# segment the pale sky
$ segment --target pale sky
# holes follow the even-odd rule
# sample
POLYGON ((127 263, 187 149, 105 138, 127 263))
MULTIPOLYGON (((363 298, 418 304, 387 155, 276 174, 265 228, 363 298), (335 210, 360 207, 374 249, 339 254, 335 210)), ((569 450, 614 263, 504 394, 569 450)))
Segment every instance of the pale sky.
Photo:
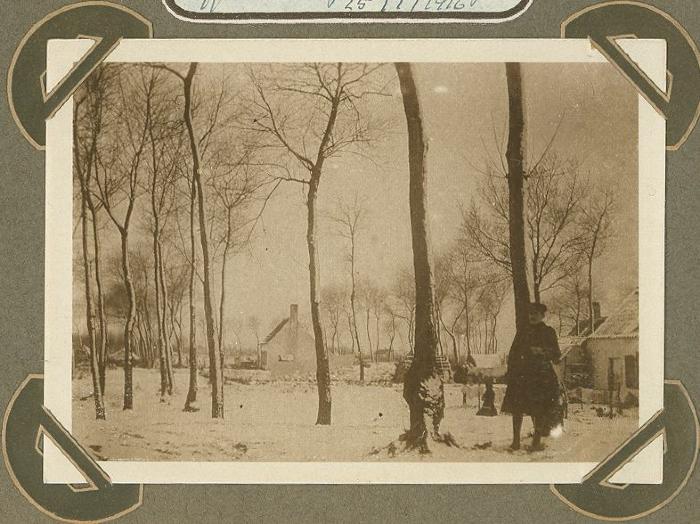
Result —
MULTIPOLYGON (((527 148, 530 158, 538 157, 561 120, 561 127, 551 150, 561 157, 575 159, 597 185, 618 187, 615 249, 599 259, 597 292, 605 316, 637 283, 637 247, 637 161, 638 95, 634 89, 610 64, 523 64, 527 148)), ((455 236, 461 219, 460 207, 475 197, 480 174, 472 166, 482 167, 487 156, 496 157, 496 140, 503 141, 507 123, 507 96, 504 64, 419 64, 414 67, 428 140, 429 210, 434 251, 444 248, 455 236)), ((371 276, 377 283, 389 285, 400 269, 411 265, 407 151, 404 114, 396 81, 392 85, 393 96, 376 100, 370 109, 393 124, 389 133, 367 153, 373 162, 353 155, 327 161, 320 188, 319 209, 328 214, 339 199, 352 200, 356 194, 368 211, 366 227, 358 239, 357 265, 359 277, 371 276)), ((289 303, 299 303, 301 317, 308 317, 308 254, 306 244, 306 210, 300 185, 286 182, 270 202, 251 248, 231 261, 227 285, 229 319, 256 314, 262 321, 263 331, 288 312, 289 303)), ((321 284, 348 278, 346 241, 336 235, 327 218, 320 218, 321 284)), ((508 296, 500 318, 499 347, 508 348, 513 329, 512 297, 508 296)), ((228 66, 212 65, 212 69, 228 66)))
MULTIPOLYGON (((528 150, 536 156, 543 150, 564 113, 562 124, 553 148, 559 155, 578 160, 596 183, 616 185, 625 189, 618 200, 618 236, 614 253, 599 260, 600 292, 604 314, 636 284, 637 275, 628 272, 637 265, 637 92, 608 64, 528 64, 523 66, 526 104, 526 138, 528 150)), ((453 240, 460 223, 460 204, 467 204, 475 194, 479 175, 470 165, 482 166, 486 153, 496 157, 494 133, 502 139, 507 121, 507 97, 503 64, 458 65, 419 65, 415 68, 429 143, 429 204, 433 245, 436 252, 453 240)), ((407 151, 401 100, 397 95, 379 105, 395 123, 395 130, 370 153, 377 166, 354 156, 328 163, 321 183, 319 208, 330 212, 339 198, 354 198, 355 191, 368 210, 367 228, 358 239, 357 265, 359 276, 372 276, 376 281, 389 283, 401 267, 410 267, 411 255, 407 151)), ((305 241, 306 216, 303 197, 296 183, 281 189, 266 213, 264 224, 249 259, 241 255, 236 263, 238 275, 231 275, 230 292, 241 297, 240 314, 253 310, 263 319, 285 314, 288 302, 299 302, 302 313, 308 313, 308 257, 305 241)), ((333 226, 326 219, 321 227, 321 279, 325 283, 338 278, 347 279, 347 242, 333 234, 333 226)), ((505 306, 501 324, 511 326, 512 310, 505 306)))

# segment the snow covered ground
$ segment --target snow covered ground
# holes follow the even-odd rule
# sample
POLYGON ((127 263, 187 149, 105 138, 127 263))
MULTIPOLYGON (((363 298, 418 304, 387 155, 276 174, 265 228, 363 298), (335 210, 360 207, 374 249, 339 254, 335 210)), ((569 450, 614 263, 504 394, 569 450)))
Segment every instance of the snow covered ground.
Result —
MULTIPOLYGON (((362 385, 342 380, 333 383, 333 425, 315 426, 317 399, 315 384, 307 381, 297 381, 242 384, 230 383, 225 386, 225 420, 210 419, 210 391, 206 378, 200 377, 199 413, 186 413, 182 410, 187 391, 188 373, 184 368, 175 372, 176 392, 164 403, 160 403, 158 370, 134 369, 134 412, 121 410, 123 372, 117 369, 108 371, 106 400, 107 421, 95 421, 93 398, 82 399, 91 393, 90 374, 79 370, 73 384, 73 435, 100 460, 201 461, 342 461, 419 460, 466 462, 533 461, 562 462, 598 462, 638 428, 638 412, 634 409, 612 419, 598 417, 591 405, 571 406, 563 437, 546 439, 547 449, 541 453, 508 452, 511 435, 510 416, 477 417, 477 388, 469 389, 467 406, 462 404, 462 385, 446 384, 446 413, 441 430, 451 432, 461 448, 434 445, 434 453, 424 457, 409 453, 392 458, 384 451, 377 453, 400 435, 408 424, 408 410, 402 398, 400 385, 362 385)), ((382 373, 381 366, 368 370, 368 379, 382 373)), ((526 420, 522 436, 531 431, 531 424, 526 420)), ((348 370, 336 376, 352 376, 357 370, 348 370)), ((497 406, 504 392, 497 388, 497 406)))

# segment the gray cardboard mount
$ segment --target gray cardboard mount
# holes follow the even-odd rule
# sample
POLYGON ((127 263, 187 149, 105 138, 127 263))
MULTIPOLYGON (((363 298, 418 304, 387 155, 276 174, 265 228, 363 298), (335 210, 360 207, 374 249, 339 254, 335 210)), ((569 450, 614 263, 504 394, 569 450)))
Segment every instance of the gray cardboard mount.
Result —
MULTIPOLYGON (((119 522, 459 522, 581 522, 591 520, 575 512, 553 495, 548 486, 218 486, 171 485, 144 487, 143 507, 124 517, 119 522)), ((41 373, 43 366, 44 154, 32 148, 15 126, 6 100, 0 109, 2 131, 0 165, 0 328, 3 362, 0 374, 0 407, 3 411, 18 385, 29 373, 41 373)), ((700 133, 694 132, 680 150, 668 154, 667 182, 666 309, 666 377, 681 380, 694 400, 700 398, 700 362, 697 345, 700 318, 696 304, 700 291, 700 240, 700 178, 697 173, 700 162, 700 133)), ((500 38, 559 38, 561 22, 573 13, 598 2, 587 0, 535 0, 529 10, 517 19, 499 24, 287 24, 194 24, 174 18, 158 0, 116 1, 137 11, 152 22, 155 38, 253 38, 258 37, 375 38, 379 37, 500 38)), ((10 61, 18 43, 31 26, 46 14, 72 2, 57 0, 33 0, 29 2, 3 2, 0 81, 5 86, 10 61)), ((51 522, 50 518, 37 511, 15 488, 5 468, 0 466, 0 522, 51 522)), ((644 519, 653 522, 681 523, 698 521, 694 503, 700 496, 700 481, 695 473, 685 488, 671 504, 644 519)), ((646 2, 659 7, 678 20, 693 38, 700 36, 700 3, 695 0, 659 0, 646 2)))

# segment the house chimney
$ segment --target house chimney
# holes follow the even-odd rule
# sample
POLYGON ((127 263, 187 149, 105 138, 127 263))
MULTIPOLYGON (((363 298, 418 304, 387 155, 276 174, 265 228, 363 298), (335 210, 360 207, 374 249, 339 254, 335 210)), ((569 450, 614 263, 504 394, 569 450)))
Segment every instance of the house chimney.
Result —
POLYGON ((598 321, 601 317, 601 309, 600 302, 596 302, 598 301, 592 303, 593 309, 593 317, 594 321, 598 321))
POLYGON ((298 304, 291 304, 290 306, 290 310, 289 319, 290 327, 294 329, 296 331, 298 324, 298 304))

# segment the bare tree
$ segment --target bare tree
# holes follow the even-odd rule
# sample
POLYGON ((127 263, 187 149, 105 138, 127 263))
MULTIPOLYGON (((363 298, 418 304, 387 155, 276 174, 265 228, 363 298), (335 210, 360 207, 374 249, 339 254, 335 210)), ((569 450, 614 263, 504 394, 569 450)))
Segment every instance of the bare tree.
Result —
POLYGON ((408 138, 409 188, 416 301, 414 358, 405 376, 403 395, 409 407, 410 427, 402 438, 409 449, 418 449, 422 452, 429 452, 429 439, 451 443, 451 439, 439 435, 439 427, 444 415, 445 403, 443 377, 437 365, 438 349, 438 334, 436 324, 433 278, 430 256, 430 242, 427 215, 427 169, 426 162, 428 143, 424 135, 421 107, 411 65, 407 63, 396 63, 396 68, 400 83, 407 125, 408 138))
POLYGON ((460 300, 454 301, 452 320, 444 321, 451 302, 456 295, 459 298, 457 291, 457 281, 454 277, 456 270, 455 266, 458 261, 452 251, 447 251, 439 256, 436 261, 435 268, 435 291, 436 313, 438 325, 447 333, 450 338, 452 345, 453 360, 456 365, 460 364, 460 358, 456 333, 457 325, 465 310, 465 306, 464 302, 460 300))
POLYGON ((249 220, 248 212, 256 198, 257 192, 264 184, 259 173, 250 165, 251 144, 240 140, 232 148, 231 135, 237 129, 233 124, 239 115, 234 104, 236 94, 232 92, 225 76, 217 83, 209 83, 202 87, 199 94, 195 91, 194 81, 198 65, 193 63, 184 75, 170 66, 156 65, 155 68, 169 71, 182 82, 184 95, 184 121, 192 159, 189 180, 190 223, 189 228, 190 245, 186 256, 190 266, 189 300, 190 304, 190 382, 184 410, 191 411, 197 396, 197 359, 195 339, 194 280, 197 270, 197 256, 195 244, 195 212, 197 213, 202 261, 201 279, 203 288, 207 345, 209 352, 209 377, 212 388, 212 418, 221 418, 224 414, 223 381, 223 366, 225 346, 225 328, 228 324, 224 320, 227 272, 230 256, 246 245, 270 195, 264 198, 262 208, 255 219, 249 220), (218 324, 214 315, 213 268, 218 250, 221 256, 220 289, 218 313, 218 324), (202 169, 203 161, 209 166, 207 170, 202 169))
MULTIPOLYGON (((239 151, 229 152, 230 157, 211 162, 212 166, 209 183, 213 197, 211 209, 213 215, 210 221, 213 225, 219 224, 219 231, 212 231, 210 237, 215 245, 214 251, 221 250, 220 280, 221 284, 219 306, 218 343, 222 356, 225 345, 225 325, 224 314, 226 303, 227 272, 230 258, 248 245, 258 217, 262 211, 251 218, 252 206, 258 201, 257 194, 267 182, 255 166, 251 165, 250 161, 253 150, 252 146, 245 145, 239 151)), ((268 199, 263 198, 263 209, 268 199)))
MULTIPOLYGON (((382 287, 372 284, 371 287, 371 291, 368 298, 369 298, 370 308, 374 319, 375 343, 375 348, 377 352, 381 349, 381 322, 386 310, 386 305, 388 298, 388 291, 382 287)), ((368 337, 369 335, 369 326, 368 328, 368 337)))
MULTIPOLYGON (((580 181, 577 167, 571 162, 561 162, 553 154, 542 160, 525 175, 527 182, 524 192, 526 204, 525 219, 525 233, 528 241, 530 277, 535 301, 540 301, 543 293, 556 287, 565 277, 578 269, 580 237, 575 227, 581 200, 586 191, 586 185, 580 181)), ((485 182, 480 189, 482 202, 489 211, 485 216, 473 201, 469 211, 463 211, 463 229, 473 249, 480 252, 483 257, 510 272, 509 245, 507 234, 510 217, 509 202, 509 191, 506 185, 501 183, 506 178, 492 173, 486 173, 485 182)))
POLYGON ((402 320, 405 324, 407 332, 407 337, 410 353, 414 353, 414 334, 416 300, 414 278, 412 272, 407 270, 402 270, 399 273, 392 287, 392 294, 397 306, 393 310, 396 316, 402 320))
POLYGON ((189 372, 188 391, 185 402, 184 411, 188 412, 197 411, 196 405, 198 390, 198 361, 196 341, 196 314, 194 301, 195 299, 195 285, 196 261, 197 257, 195 237, 196 232, 195 227, 195 216, 196 204, 198 199, 197 190, 197 185, 194 176, 191 176, 188 185, 190 190, 189 195, 189 238, 190 242, 189 249, 189 262, 190 268, 188 282, 189 342, 189 351, 188 358, 189 372))
POLYGON ((197 405, 198 389, 198 353, 196 341, 197 325, 197 320, 195 300, 196 294, 195 280, 198 275, 197 228, 197 185, 190 166, 186 163, 178 169, 180 178, 185 182, 186 188, 182 191, 187 200, 187 235, 183 232, 182 217, 183 211, 179 205, 175 209, 175 223, 178 234, 178 241, 173 244, 181 257, 185 259, 188 269, 187 293, 188 297, 188 367, 189 373, 188 390, 183 411, 188 412, 196 412, 200 410, 197 405))
MULTIPOLYGON (((350 309, 352 320, 352 336, 358 352, 360 365, 360 381, 364 381, 364 362, 361 343, 359 338, 357 316, 357 286, 356 255, 358 236, 363 227, 367 212, 360 202, 356 193, 353 200, 349 203, 342 201, 337 202, 334 214, 330 217, 337 227, 337 233, 349 242, 350 250, 348 257, 350 272, 351 291, 350 296, 350 309)), ((371 343, 370 339, 370 361, 372 357, 371 343)))
POLYGON ((241 316, 236 316, 228 321, 228 325, 233 336, 234 341, 233 342, 234 347, 233 352, 235 353, 236 347, 238 350, 239 358, 242 354, 243 346, 241 342, 241 333, 243 332, 245 325, 245 319, 241 316))
POLYGON ((470 249, 469 242, 463 237, 459 237, 450 255, 452 261, 447 268, 450 273, 449 277, 452 283, 451 291, 453 301, 460 304, 464 320, 464 333, 466 345, 466 360, 469 365, 475 365, 472 355, 472 341, 471 334, 473 329, 472 322, 472 313, 474 298, 478 291, 479 286, 483 283, 483 273, 480 268, 479 259, 470 249))
POLYGON ((189 376, 188 385, 188 390, 183 411, 188 412, 195 412, 199 410, 197 404, 198 388, 198 352, 196 342, 197 325, 196 302, 196 289, 195 282, 197 278, 202 282, 201 274, 198 270, 199 258, 197 248, 197 186, 192 173, 191 163, 184 160, 177 167, 178 177, 183 183, 176 186, 177 196, 174 210, 174 217, 171 246, 186 265, 186 289, 188 302, 187 319, 188 328, 187 355, 189 376))
MULTIPOLYGON (((178 356, 177 368, 183 368, 183 363, 182 351, 183 343, 183 327, 182 314, 185 295, 187 288, 187 282, 189 271, 189 266, 183 264, 173 256, 173 263, 164 265, 165 280, 169 291, 168 309, 169 323, 169 339, 175 338, 175 346, 178 356)), ((164 255, 162 260, 169 260, 168 256, 164 255)))
POLYGON ((355 353, 355 347, 356 341, 355 343, 354 329, 352 319, 352 313, 349 307, 348 302, 344 303, 343 311, 347 322, 348 334, 351 341, 350 353, 354 355, 355 353))
MULTIPOLYGON (((152 270, 152 261, 147 252, 141 244, 137 244, 131 253, 130 260, 133 277, 132 277, 136 301, 136 314, 135 325, 138 336, 139 360, 144 367, 153 368, 157 357, 155 350, 157 346, 157 341, 153 331, 153 326, 151 309, 153 305, 150 293, 150 278, 152 270)), ((123 279, 117 263, 117 278, 123 279)))
POLYGON ((217 345, 213 304, 212 281, 212 269, 208 231, 206 221, 207 211, 203 188, 201 165, 201 153, 203 142, 210 132, 208 128, 198 139, 195 128, 194 101, 194 82, 198 67, 198 63, 190 63, 186 75, 168 66, 159 66, 175 75, 182 83, 184 100, 183 117, 187 133, 192 161, 192 175, 193 183, 196 188, 200 242, 202 254, 203 276, 203 288, 207 347, 209 352, 211 392, 212 405, 211 410, 212 418, 224 418, 224 385, 222 348, 217 345))
POLYGON ((530 277, 535 301, 541 301, 542 294, 559 286, 563 280, 579 270, 582 235, 577 225, 583 198, 589 189, 580 176, 578 166, 573 160, 562 160, 550 150, 559 128, 539 158, 526 167, 524 155, 524 125, 521 72, 519 64, 509 63, 506 67, 510 119, 506 161, 501 167, 491 163, 483 173, 484 181, 480 189, 482 207, 473 202, 468 210, 463 210, 463 230, 470 249, 502 269, 514 279, 518 325, 522 328, 529 299, 528 272, 530 277))
POLYGON ((173 366, 168 324, 169 310, 171 306, 168 296, 168 288, 165 276, 163 250, 163 233, 173 213, 176 201, 175 185, 179 174, 178 168, 185 144, 181 123, 172 112, 177 102, 168 88, 162 71, 152 68, 144 68, 140 73, 154 82, 154 95, 149 108, 149 119, 148 138, 150 155, 145 167, 149 176, 146 190, 150 197, 150 230, 153 240, 152 246, 158 343, 161 380, 161 399, 173 393, 173 366))
POLYGON ((555 287, 568 275, 577 271, 579 262, 578 249, 580 238, 574 227, 581 200, 586 192, 586 186, 579 180, 578 168, 570 162, 560 163, 555 156, 543 159, 528 175, 527 194, 527 235, 530 241, 532 282, 535 302, 540 302, 542 293, 555 287))
POLYGON ((110 86, 115 69, 104 66, 95 70, 85 82, 81 90, 82 97, 77 98, 74 114, 75 145, 74 150, 76 169, 80 169, 85 191, 81 191, 81 198, 85 198, 92 228, 92 242, 97 311, 99 326, 99 343, 97 349, 97 364, 101 393, 105 394, 108 332, 108 324, 105 309, 102 275, 101 244, 99 229, 101 204, 94 194, 94 172, 97 168, 98 152, 101 137, 109 125, 110 115, 108 105, 114 94, 110 86))
POLYGON ((118 123, 109 137, 110 146, 98 152, 95 177, 100 202, 119 232, 121 239, 121 269, 125 291, 128 302, 124 330, 124 391, 123 410, 133 410, 133 373, 132 330, 135 320, 136 302, 129 257, 129 236, 131 223, 139 190, 139 180, 143 160, 148 142, 148 130, 150 125, 151 105, 155 88, 155 80, 142 75, 130 74, 128 68, 117 74, 118 97, 113 106, 118 123))
MULTIPOLYGON (((177 221, 180 242, 177 246, 180 253, 187 261, 190 269, 188 291, 189 313, 189 384, 184 411, 198 411, 196 404, 198 392, 198 361, 196 340, 197 324, 195 304, 195 277, 199 278, 203 289, 208 286, 213 318, 213 267, 217 248, 223 246, 221 274, 221 290, 219 298, 219 328, 216 327, 216 318, 211 319, 216 347, 212 354, 208 333, 209 328, 205 327, 210 366, 209 375, 211 384, 215 376, 223 374, 224 331, 223 310, 226 299, 225 282, 229 254, 234 251, 233 241, 239 227, 237 212, 233 209, 242 202, 235 195, 241 163, 231 159, 248 145, 231 147, 231 136, 235 129, 233 122, 238 115, 235 109, 236 93, 231 90, 225 75, 217 81, 211 82, 199 90, 194 89, 195 63, 185 76, 168 66, 158 65, 153 67, 167 70, 182 81, 184 90, 189 92, 189 96, 185 96, 185 113, 184 118, 191 154, 191 161, 181 172, 181 177, 187 181, 186 195, 189 203, 187 239, 183 232, 183 226, 177 221), (199 256, 197 246, 198 231, 200 240, 200 251, 203 239, 207 247, 207 265, 199 256), (199 261, 209 270, 200 272, 198 266, 199 261), (200 202, 205 204, 205 211, 200 213, 200 202), (208 165, 207 171, 202 169, 201 165, 208 165), (225 111, 229 107, 233 107, 234 111, 225 111), (195 133, 195 126, 201 132, 195 133)), ((219 391, 213 405, 219 405, 223 400, 223 392, 219 391)), ((217 391, 222 388, 222 380, 216 380, 217 391)), ((207 307, 205 297, 205 317, 207 307)))
POLYGON ((384 329, 389 338, 388 354, 388 358, 392 359, 394 355, 394 344, 397 333, 397 319, 399 318, 397 314, 394 306, 387 295, 387 298, 384 302, 384 314, 385 320, 384 329))
POLYGON ((560 335, 572 334, 577 336, 581 334, 581 329, 584 317, 584 312, 587 308, 588 289, 586 283, 587 278, 584 275, 584 271, 580 270, 563 279, 557 289, 557 293, 550 298, 548 302, 548 307, 559 320, 559 327, 558 331, 560 335))
POLYGON ((306 190, 307 226, 307 244, 309 257, 310 305, 316 352, 318 396, 319 400, 316 424, 327 425, 331 424, 331 394, 329 361, 322 329, 320 309, 320 282, 317 225, 317 199, 325 164, 328 159, 346 153, 355 153, 373 141, 371 119, 363 114, 362 101, 368 97, 383 92, 373 80, 382 65, 360 64, 312 64, 268 66, 266 72, 251 70, 251 77, 257 94, 251 102, 253 109, 253 130, 267 138, 267 148, 281 152, 281 180, 301 184, 306 190))
POLYGON ((359 279, 357 287, 358 302, 364 310, 365 316, 364 320, 367 339, 369 359, 371 361, 375 361, 373 343, 371 333, 371 315, 376 299, 376 294, 378 291, 375 284, 367 277, 359 279))
POLYGON ((519 63, 506 63, 506 70, 509 112, 509 130, 506 157, 508 171, 507 176, 509 195, 509 246, 511 269, 513 283, 517 329, 521 331, 526 325, 530 298, 527 277, 527 262, 525 248, 524 211, 523 187, 525 175, 524 156, 524 118, 521 67, 519 63))
MULTIPOLYGON (((80 188, 80 215, 82 235, 83 266, 86 304, 86 321, 89 340, 89 357, 93 388, 93 395, 95 406, 95 417, 99 420, 106 420, 106 415, 102 389, 101 385, 98 358, 98 350, 95 331, 92 284, 92 274, 90 268, 90 259, 88 235, 88 218, 87 213, 89 194, 90 190, 88 185, 90 181, 92 168, 92 157, 95 153, 96 143, 96 134, 93 128, 92 141, 88 149, 87 162, 83 163, 84 158, 80 154, 80 148, 78 120, 78 115, 82 105, 86 103, 87 95, 76 100, 73 121, 73 126, 76 145, 74 149, 74 164, 80 188)), ((97 251, 94 258, 97 266, 97 251)), ((95 218, 94 212, 92 216, 94 222, 95 218)))
POLYGON ((587 289, 588 313, 590 333, 595 331, 595 322, 593 306, 593 270, 594 262, 606 249, 613 234, 612 214, 614 209, 614 196, 611 189, 590 191, 583 205, 579 227, 581 234, 581 252, 586 263, 587 279, 587 289))
POLYGON ((330 350, 334 353, 338 352, 339 348, 339 327, 343 313, 343 308, 347 302, 347 295, 345 291, 341 286, 335 285, 323 287, 321 294, 322 300, 322 305, 327 317, 331 330, 330 350))
POLYGON ((368 343, 370 360, 376 361, 376 353, 380 348, 380 331, 381 319, 384 313, 384 305, 387 299, 387 292, 369 278, 364 278, 359 281, 358 290, 358 294, 365 313, 365 327, 368 343))
POLYGON ((498 318, 503 304, 507 289, 506 281, 499 275, 484 273, 482 285, 478 289, 478 293, 475 300, 475 312, 479 318, 481 326, 477 326, 480 338, 480 349, 479 353, 486 354, 495 354, 498 348, 497 344, 496 331, 498 318))

